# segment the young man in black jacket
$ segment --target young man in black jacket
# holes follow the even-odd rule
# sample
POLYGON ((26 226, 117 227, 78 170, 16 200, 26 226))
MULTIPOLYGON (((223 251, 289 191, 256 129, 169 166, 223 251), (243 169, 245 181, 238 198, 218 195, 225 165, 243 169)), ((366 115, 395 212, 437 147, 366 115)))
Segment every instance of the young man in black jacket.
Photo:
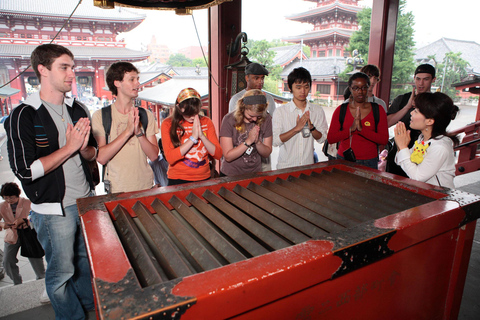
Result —
POLYGON ((30 95, 25 102, 14 109, 5 124, 8 139, 7 144, 10 164, 14 173, 21 182, 25 193, 32 203, 31 220, 37 232, 39 240, 45 251, 47 266, 45 282, 47 292, 56 314, 56 319, 85 319, 85 311, 94 309, 94 305, 88 259, 84 241, 80 228, 80 224, 76 202, 77 198, 89 196, 94 188, 87 161, 93 161, 96 156, 96 141, 90 134, 91 129, 88 109, 73 98, 67 97, 66 93, 71 91, 75 79, 73 55, 67 48, 53 44, 39 45, 31 54, 31 63, 41 84, 40 92, 30 95))

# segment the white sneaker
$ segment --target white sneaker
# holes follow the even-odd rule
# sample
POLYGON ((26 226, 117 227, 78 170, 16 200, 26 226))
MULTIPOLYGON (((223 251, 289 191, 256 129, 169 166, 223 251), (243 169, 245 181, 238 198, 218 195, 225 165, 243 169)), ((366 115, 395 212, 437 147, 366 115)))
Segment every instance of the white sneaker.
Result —
POLYGON ((45 289, 40 298, 40 302, 43 304, 51 303, 50 302, 50 300, 46 291, 46 289, 45 289))

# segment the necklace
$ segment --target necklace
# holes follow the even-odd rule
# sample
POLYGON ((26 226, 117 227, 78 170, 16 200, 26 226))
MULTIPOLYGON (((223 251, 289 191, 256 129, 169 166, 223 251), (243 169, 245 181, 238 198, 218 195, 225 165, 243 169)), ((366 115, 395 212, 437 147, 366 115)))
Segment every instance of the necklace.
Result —
POLYGON ((47 106, 59 116, 61 117, 62 122, 66 121, 64 119, 64 110, 63 103, 62 101, 61 109, 61 113, 58 113, 50 104, 43 100, 42 100, 47 106))

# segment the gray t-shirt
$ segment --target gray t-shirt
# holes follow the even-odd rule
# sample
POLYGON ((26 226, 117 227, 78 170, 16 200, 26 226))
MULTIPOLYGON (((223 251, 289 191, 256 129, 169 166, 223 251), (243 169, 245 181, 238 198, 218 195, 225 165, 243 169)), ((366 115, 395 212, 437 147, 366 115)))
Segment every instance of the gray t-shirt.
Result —
MULTIPOLYGON (((221 162, 221 172, 227 176, 231 176, 249 173, 262 172, 261 156, 258 153, 254 144, 253 149, 250 155, 244 154, 238 158, 230 162, 225 161, 225 158, 222 157, 221 162)), ((236 129, 235 124, 234 112, 230 112, 223 119, 220 130, 220 137, 227 137, 232 138, 233 147, 243 144, 246 140, 250 131, 255 125, 254 123, 245 123, 245 132, 240 132, 236 129)), ((266 118, 260 127, 259 138, 261 140, 272 136, 272 118, 268 113, 266 118)))
MULTIPOLYGON (((90 187, 87 181, 82 165, 79 152, 75 152, 62 166, 65 179, 65 188, 66 186, 65 195, 63 201, 63 207, 66 207, 75 204, 78 198, 86 197, 90 191, 90 187)), ((62 106, 58 105, 54 105, 50 103, 46 103, 42 99, 42 102, 48 111, 56 126, 59 135, 58 139, 59 147, 61 148, 65 146, 66 142, 66 132, 68 123, 73 124, 72 120, 67 110, 67 107, 64 103, 62 106)))

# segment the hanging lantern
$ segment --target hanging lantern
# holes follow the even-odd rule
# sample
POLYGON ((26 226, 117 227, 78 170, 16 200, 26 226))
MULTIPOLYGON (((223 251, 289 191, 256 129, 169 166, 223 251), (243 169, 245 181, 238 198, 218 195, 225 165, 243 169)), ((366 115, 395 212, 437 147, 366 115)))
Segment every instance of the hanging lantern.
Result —
POLYGON ((247 40, 248 42, 246 33, 242 32, 236 37, 235 41, 227 50, 230 56, 234 56, 238 49, 240 41, 244 42, 240 51, 240 61, 234 63, 226 66, 226 69, 231 71, 231 92, 230 96, 232 96, 238 92, 246 88, 245 71, 246 66, 252 62, 247 58, 249 51, 246 46, 247 40))

